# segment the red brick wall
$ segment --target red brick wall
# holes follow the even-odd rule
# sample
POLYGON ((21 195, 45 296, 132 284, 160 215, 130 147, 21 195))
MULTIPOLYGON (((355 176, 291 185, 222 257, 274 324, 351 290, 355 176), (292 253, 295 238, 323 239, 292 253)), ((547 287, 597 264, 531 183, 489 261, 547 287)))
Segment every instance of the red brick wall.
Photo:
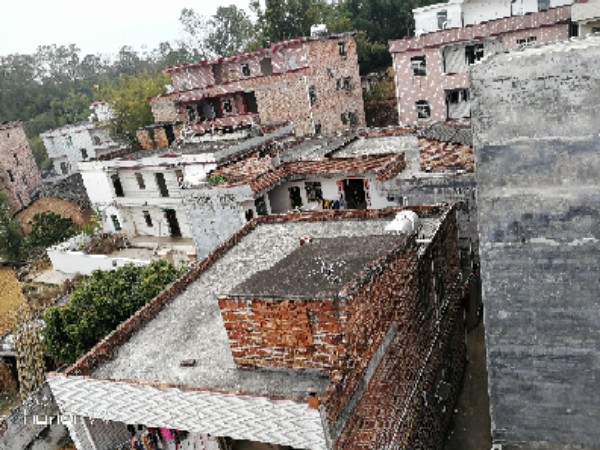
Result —
POLYGON ((328 299, 312 300, 286 300, 240 299, 221 297, 218 302, 227 331, 234 360, 237 365, 247 367, 272 367, 330 369, 343 349, 341 345, 341 331, 334 302, 328 299))
MULTIPOLYGON (((189 69, 193 90, 183 91, 153 99, 151 103, 156 122, 182 120, 187 120, 185 106, 173 103, 182 100, 192 100, 196 98, 220 96, 228 93, 254 90, 261 124, 265 125, 278 124, 292 121, 297 135, 314 134, 316 124, 320 124, 322 133, 326 133, 351 128, 349 123, 343 125, 341 113, 356 112, 357 122, 355 127, 365 127, 364 109, 355 40, 347 36, 339 39, 310 40, 289 45, 279 50, 264 53, 272 56, 274 74, 270 76, 254 76, 260 71, 258 62, 263 56, 250 55, 222 64, 224 70, 234 66, 238 69, 242 62, 249 62, 252 75, 250 77, 231 80, 219 85, 213 85, 214 81, 211 76, 206 78, 206 67, 189 69), (350 76, 352 89, 348 92, 342 89, 337 90, 337 81, 350 76), (285 65, 285 58, 290 54, 295 55, 297 68, 293 70, 285 65), (310 106, 308 90, 311 85, 315 87, 317 99, 314 105, 310 106), (346 57, 339 56, 338 41, 345 41, 346 57)), ((176 80, 187 77, 185 73, 174 70, 172 77, 176 80)))
POLYGON ((453 212, 443 224, 427 252, 419 258, 410 248, 376 279, 365 288, 354 301, 362 297, 364 306, 349 304, 349 318, 345 326, 350 352, 347 359, 343 361, 323 401, 335 449, 381 448, 384 443, 394 442, 402 449, 418 448, 435 449, 441 448, 451 412, 459 391, 465 357, 464 327, 460 294, 457 226, 453 212), (366 368, 383 340, 383 336, 394 320, 398 322, 398 330, 355 408, 348 415, 348 400, 357 388, 366 368), (443 266, 445 293, 449 301, 445 308, 440 309, 434 294, 436 272, 443 266), (447 381, 451 386, 450 394, 446 402, 439 402, 434 396, 441 381, 447 381), (432 306, 425 309, 422 294, 432 306), (426 282, 420 289, 418 278, 426 282), (439 331, 436 324, 441 316, 439 331), (435 268, 432 274, 432 260, 435 268))
POLYGON ((18 211, 30 204, 32 200, 31 196, 36 189, 42 184, 41 176, 30 148, 29 147, 26 135, 20 122, 12 122, 5 124, 0 124, 0 190, 6 190, 9 194, 9 199, 14 211, 18 211), (12 181, 9 174, 9 170, 12 175, 12 181))

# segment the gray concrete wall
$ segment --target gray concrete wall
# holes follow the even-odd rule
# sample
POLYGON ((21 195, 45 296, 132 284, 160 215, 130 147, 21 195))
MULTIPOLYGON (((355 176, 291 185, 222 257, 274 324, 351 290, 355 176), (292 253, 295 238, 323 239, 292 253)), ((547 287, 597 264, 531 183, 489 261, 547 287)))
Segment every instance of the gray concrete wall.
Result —
POLYGON ((244 201, 251 200, 253 196, 248 186, 234 188, 210 188, 190 189, 183 191, 186 211, 191 226, 192 234, 196 247, 198 259, 202 259, 241 228, 245 224, 244 212, 241 205, 244 201))
POLYGON ((473 69, 473 119, 476 165, 478 216, 493 440, 511 449, 589 448, 600 449, 600 396, 598 386, 600 371, 600 310, 598 303, 600 240, 600 139, 600 37, 553 45, 497 56, 473 69))

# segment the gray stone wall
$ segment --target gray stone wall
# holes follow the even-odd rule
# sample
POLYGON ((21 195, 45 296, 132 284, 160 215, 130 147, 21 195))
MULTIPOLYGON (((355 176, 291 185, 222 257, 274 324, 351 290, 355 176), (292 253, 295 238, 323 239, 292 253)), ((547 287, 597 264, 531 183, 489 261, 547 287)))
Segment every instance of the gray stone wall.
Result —
POLYGON ((473 119, 478 197, 478 214, 493 441, 511 449, 600 448, 600 397, 598 386, 600 371, 600 311, 598 304, 600 241, 600 139, 600 37, 552 45, 497 56, 473 69, 473 119))

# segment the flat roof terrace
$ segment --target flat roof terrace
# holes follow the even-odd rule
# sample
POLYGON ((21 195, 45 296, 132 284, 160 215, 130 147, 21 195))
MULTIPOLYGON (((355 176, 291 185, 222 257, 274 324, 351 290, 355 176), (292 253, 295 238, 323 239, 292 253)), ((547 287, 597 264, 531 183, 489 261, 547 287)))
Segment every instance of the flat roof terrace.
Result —
MULTIPOLYGON (((337 244, 343 244, 348 248, 341 251, 349 262, 349 274, 358 272, 365 261, 369 262, 387 255, 395 242, 407 237, 388 235, 384 228, 393 218, 398 209, 386 211, 337 211, 321 213, 300 213, 283 216, 269 216, 250 222, 223 246, 178 281, 179 285, 160 295, 122 324, 66 372, 67 377, 85 375, 97 380, 110 380, 143 385, 152 384, 165 387, 176 387, 194 391, 208 391, 285 399, 304 400, 310 393, 323 394, 329 383, 329 378, 318 371, 307 369, 243 369, 236 366, 232 356, 227 333, 218 304, 218 296, 230 292, 260 272, 283 266, 285 260, 301 247, 301 237, 310 236, 315 240, 311 244, 326 242, 325 256, 334 254, 337 244), (353 241, 360 242, 356 250, 349 250, 353 241), (369 255, 359 255, 359 250, 369 255)), ((433 237, 450 207, 444 205, 416 208, 422 224, 418 237, 433 237)), ((314 255, 307 246, 305 258, 308 262, 314 255)))

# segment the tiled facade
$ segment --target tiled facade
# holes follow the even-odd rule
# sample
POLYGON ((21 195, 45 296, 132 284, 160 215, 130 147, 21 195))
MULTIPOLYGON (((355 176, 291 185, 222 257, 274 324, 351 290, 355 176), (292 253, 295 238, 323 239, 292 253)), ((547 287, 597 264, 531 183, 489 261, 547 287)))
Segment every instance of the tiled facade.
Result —
POLYGON ((41 176, 30 148, 21 122, 9 122, 0 124, 0 190, 8 192, 11 205, 14 211, 18 211, 29 205, 32 200, 32 194, 42 183, 41 176))
POLYGON ((395 78, 399 123, 403 125, 424 126, 437 122, 456 119, 470 118, 470 66, 489 55, 524 46, 567 40, 569 35, 570 6, 564 6, 530 14, 497 19, 468 26, 437 31, 410 38, 390 41, 390 51, 392 55, 395 78))
POLYGON ((151 99, 151 104, 156 122, 164 124, 183 121, 192 133, 202 134, 214 131, 237 129, 255 124, 270 125, 292 122, 296 135, 329 133, 339 130, 366 126, 355 41, 351 33, 323 38, 300 38, 273 44, 268 48, 251 53, 237 55, 209 62, 204 61, 165 69, 172 76, 174 92, 151 99))

